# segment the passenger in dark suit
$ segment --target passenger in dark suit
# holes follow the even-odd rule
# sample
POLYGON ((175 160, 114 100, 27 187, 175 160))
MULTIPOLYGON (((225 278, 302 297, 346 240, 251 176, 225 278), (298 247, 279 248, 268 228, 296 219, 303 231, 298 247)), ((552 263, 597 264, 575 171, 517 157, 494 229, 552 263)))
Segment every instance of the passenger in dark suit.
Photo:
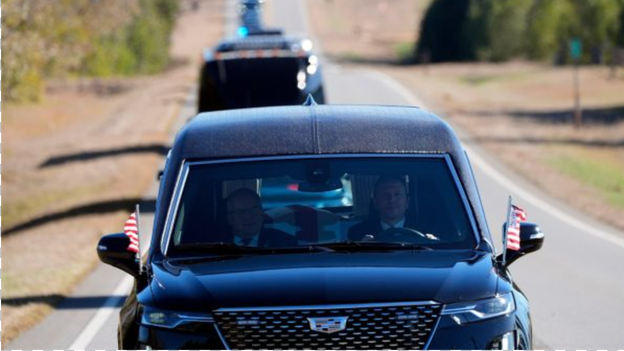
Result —
POLYGON ((297 246, 297 241, 295 237, 279 230, 267 228, 263 228, 264 220, 264 214, 260 198, 257 193, 249 189, 242 188, 233 192, 226 200, 227 220, 231 229, 230 237, 222 241, 232 242, 237 245, 243 246, 260 247, 282 247, 297 246))
POLYGON ((379 178, 375 184, 373 195, 373 205, 378 215, 372 215, 365 221, 354 225, 349 229, 348 236, 349 240, 358 241, 362 240, 367 235, 376 235, 390 228, 415 228, 414 224, 405 215, 409 205, 409 197, 406 183, 402 177, 396 176, 383 176, 379 178))

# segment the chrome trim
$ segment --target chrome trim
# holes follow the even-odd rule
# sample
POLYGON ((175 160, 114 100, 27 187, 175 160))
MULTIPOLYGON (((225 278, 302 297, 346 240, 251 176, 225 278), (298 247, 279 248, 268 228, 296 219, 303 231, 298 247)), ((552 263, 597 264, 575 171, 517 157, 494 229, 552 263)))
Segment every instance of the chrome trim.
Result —
POLYGON ((444 158, 446 154, 442 153, 423 153, 399 154, 388 153, 388 154, 379 153, 375 154, 310 154, 288 155, 272 156, 254 157, 236 158, 208 161, 199 161, 187 162, 191 166, 200 165, 245 162, 264 161, 299 159, 338 158, 386 158, 390 157, 401 158, 444 158))
POLYGON ((226 340, 223 336, 219 328, 217 323, 214 323, 213 325, 222 343, 225 350, 231 350, 231 348, 228 344, 226 340))
POLYGON ((209 316, 194 316, 188 315, 178 314, 178 317, 184 321, 182 322, 194 322, 209 323, 213 323, 215 322, 213 317, 209 316))
POLYGON ((191 161, 183 160, 181 169, 177 179, 173 196, 170 203, 164 228, 164 234, 161 240, 161 250, 164 256, 167 256, 174 219, 177 214, 182 193, 191 166, 248 162, 275 161, 297 159, 318 159, 322 158, 327 159, 354 158, 428 158, 432 159, 441 158, 445 159, 458 189, 467 214, 473 230, 473 234, 479 242, 482 238, 477 229, 476 223, 472 209, 467 199, 464 188, 462 186, 449 154, 445 153, 423 153, 395 154, 390 153, 386 154, 344 154, 300 155, 288 155, 257 157, 236 158, 210 161, 191 161))
POLYGON ((451 172, 452 177, 454 181, 463 203, 471 225, 473 230, 473 234, 477 242, 477 247, 483 238, 477 229, 475 217, 467 197, 464 187, 463 187, 458 174, 451 159, 449 154, 444 154, 444 157, 451 172))
POLYGON ((251 307, 223 308, 214 310, 213 313, 228 312, 244 312, 267 311, 288 311, 311 310, 349 309, 364 308, 396 307, 409 306, 416 306, 439 305, 443 307, 440 303, 433 301, 421 301, 417 302, 403 302, 381 303, 350 304, 320 305, 290 306, 251 307))
POLYGON ((447 307, 451 305, 445 305, 441 312, 441 315, 450 315, 458 313, 464 313, 472 311, 477 305, 476 302, 475 304, 467 305, 461 307, 449 308, 447 307))
POLYGON ((531 235, 530 238, 530 240, 537 239, 542 239, 546 236, 544 234, 540 229, 540 231, 536 233, 531 235))
POLYGON ((171 200, 167 214, 167 219, 165 223, 164 229, 165 235, 162 236, 161 243, 161 248, 162 254, 166 256, 170 241, 169 239, 174 220, 177 213, 182 192, 184 188, 189 171, 189 166, 185 159, 183 160, 182 165, 177 178, 174 193, 171 200))
POLYGON ((331 334, 342 331, 346 329, 349 316, 332 316, 328 317, 307 317, 309 325, 311 331, 313 331, 325 334, 331 334), (333 329, 329 329, 327 325, 334 320, 338 321, 339 324, 340 325, 333 329), (328 328, 328 330, 323 330, 323 328, 328 328))

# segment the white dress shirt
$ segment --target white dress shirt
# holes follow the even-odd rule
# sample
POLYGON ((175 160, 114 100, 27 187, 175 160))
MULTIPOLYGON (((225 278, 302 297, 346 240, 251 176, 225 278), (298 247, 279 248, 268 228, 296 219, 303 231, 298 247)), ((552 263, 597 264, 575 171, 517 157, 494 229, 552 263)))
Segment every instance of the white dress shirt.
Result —
POLYGON ((387 224, 382 221, 380 221, 381 226, 384 231, 390 228, 403 228, 404 226, 405 221, 405 217, 400 221, 398 222, 393 225, 387 224))
POLYGON ((259 239, 260 233, 257 234, 251 238, 250 242, 246 245, 244 244, 244 240, 243 238, 236 235, 234 235, 234 244, 242 246, 258 247, 259 245, 259 239))

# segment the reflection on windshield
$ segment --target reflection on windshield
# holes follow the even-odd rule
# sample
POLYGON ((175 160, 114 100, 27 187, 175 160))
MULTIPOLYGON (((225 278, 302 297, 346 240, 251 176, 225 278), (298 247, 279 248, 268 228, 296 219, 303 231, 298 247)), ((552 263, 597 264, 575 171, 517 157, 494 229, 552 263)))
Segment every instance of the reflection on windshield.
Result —
POLYGON ((379 158, 294 159, 270 161, 215 164, 191 164, 172 230, 170 255, 179 256, 204 252, 235 253, 247 252, 264 253, 279 249, 320 251, 386 249, 469 249, 475 246, 475 237, 470 225, 467 212, 445 158, 441 157, 379 158))

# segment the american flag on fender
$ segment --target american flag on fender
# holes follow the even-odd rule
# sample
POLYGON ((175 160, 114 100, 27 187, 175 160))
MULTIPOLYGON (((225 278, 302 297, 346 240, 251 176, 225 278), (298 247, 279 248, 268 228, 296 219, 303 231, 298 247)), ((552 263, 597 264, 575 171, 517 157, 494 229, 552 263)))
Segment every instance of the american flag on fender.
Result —
POLYGON ((526 221, 527 218, 526 213, 524 210, 512 204, 510 207, 509 220, 507 227, 507 248, 516 251, 520 250, 520 223, 526 221))
POLYGON ((133 212, 125 223, 124 228, 124 233, 130 238, 130 243, 127 250, 135 253, 139 253, 139 247, 138 228, 136 212, 133 212))

